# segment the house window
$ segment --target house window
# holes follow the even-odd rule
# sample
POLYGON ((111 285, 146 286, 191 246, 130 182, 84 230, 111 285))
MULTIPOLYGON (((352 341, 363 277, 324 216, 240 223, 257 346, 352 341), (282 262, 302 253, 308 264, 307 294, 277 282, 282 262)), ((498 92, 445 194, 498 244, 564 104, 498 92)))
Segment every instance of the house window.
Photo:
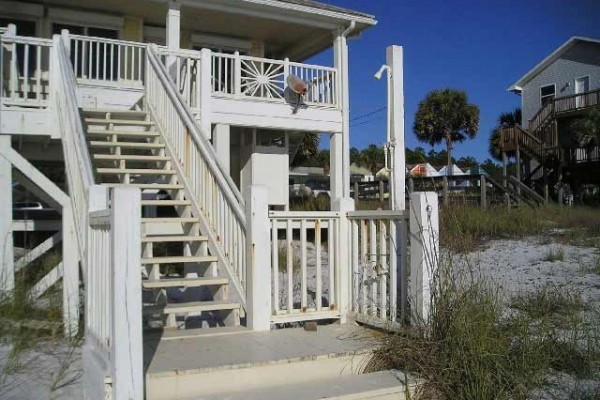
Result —
POLYGON ((540 89, 540 93, 541 105, 544 106, 553 100, 555 96, 555 92, 556 88, 554 83, 550 85, 546 85, 541 87, 540 89))

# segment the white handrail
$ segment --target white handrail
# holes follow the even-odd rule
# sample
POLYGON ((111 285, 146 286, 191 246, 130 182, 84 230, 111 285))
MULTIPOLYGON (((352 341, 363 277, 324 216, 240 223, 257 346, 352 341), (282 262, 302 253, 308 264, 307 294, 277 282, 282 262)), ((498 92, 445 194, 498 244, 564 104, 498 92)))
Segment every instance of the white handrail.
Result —
POLYGON ((153 117, 174 160, 175 167, 183 177, 186 190, 195 210, 209 237, 209 248, 212 254, 218 256, 219 264, 225 267, 240 298, 241 303, 245 306, 246 260, 245 260, 246 224, 242 195, 218 161, 214 150, 197 124, 191 111, 173 84, 153 47, 149 47, 147 52, 148 60, 146 83, 146 102, 153 117))
POLYGON ((94 181, 91 160, 88 151, 83 125, 80 117, 76 89, 77 84, 70 63, 68 54, 60 35, 55 35, 53 39, 53 85, 54 102, 62 134, 62 142, 68 186, 74 213, 75 226, 77 234, 80 257, 85 270, 85 251, 87 244, 86 234, 87 219, 88 190, 94 181))

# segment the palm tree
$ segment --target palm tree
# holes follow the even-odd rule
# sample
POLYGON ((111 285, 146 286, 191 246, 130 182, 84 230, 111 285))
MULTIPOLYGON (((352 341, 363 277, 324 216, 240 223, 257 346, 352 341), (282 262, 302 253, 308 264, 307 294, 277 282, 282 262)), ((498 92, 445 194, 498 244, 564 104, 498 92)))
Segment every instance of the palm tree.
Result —
POLYGON ((468 138, 473 140, 479 128, 479 109, 476 105, 468 103, 467 95, 464 91, 452 89, 444 89, 430 92, 418 107, 413 128, 418 140, 434 145, 445 141, 447 150, 447 158, 448 170, 451 175, 452 168, 452 153, 453 143, 461 142, 468 138))
POLYGON ((291 167, 296 167, 301 165, 318 154, 318 148, 320 141, 320 137, 318 133, 312 132, 305 133, 291 162, 291 167))
POLYGON ((521 125, 522 117, 521 108, 517 107, 511 112, 506 112, 501 114, 498 119, 497 125, 492 131, 490 135, 489 142, 489 152, 493 159, 497 161, 502 161, 502 149, 500 141, 501 141, 501 129, 508 127, 513 127, 517 125, 521 125))

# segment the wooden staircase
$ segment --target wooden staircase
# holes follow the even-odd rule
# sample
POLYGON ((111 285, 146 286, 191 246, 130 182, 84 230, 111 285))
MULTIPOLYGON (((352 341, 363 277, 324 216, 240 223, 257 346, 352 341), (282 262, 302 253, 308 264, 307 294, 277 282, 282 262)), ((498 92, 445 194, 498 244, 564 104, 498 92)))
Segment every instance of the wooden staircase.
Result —
POLYGON ((143 301, 144 329, 201 329, 240 325, 241 304, 229 299, 229 278, 220 273, 216 256, 210 254, 208 245, 209 237, 200 232, 199 218, 192 216, 190 200, 185 198, 183 181, 172 166, 172 160, 161 137, 148 113, 143 111, 97 110, 83 110, 87 131, 88 143, 98 182, 111 188, 123 186, 136 187, 142 189, 142 239, 140 246, 142 253, 143 301))

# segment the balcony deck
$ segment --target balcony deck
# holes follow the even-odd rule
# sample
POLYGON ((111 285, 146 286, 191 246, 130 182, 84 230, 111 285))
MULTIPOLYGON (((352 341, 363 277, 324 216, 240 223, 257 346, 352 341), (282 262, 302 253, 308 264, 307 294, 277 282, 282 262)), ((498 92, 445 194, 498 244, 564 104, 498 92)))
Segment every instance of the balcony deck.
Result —
MULTIPOLYGON (((207 127, 214 123, 281 129, 326 132, 340 132, 342 128, 342 117, 338 71, 334 68, 293 62, 287 59, 279 60, 234 54, 214 53, 209 50, 171 50, 157 46, 161 59, 166 66, 180 95, 203 125, 207 127), (300 97, 288 87, 287 80, 290 75, 298 76, 306 85, 306 93, 300 97)), ((92 37, 71 35, 65 37, 70 43, 70 58, 78 86, 78 102, 82 107, 128 109, 139 104, 144 95, 146 74, 146 51, 150 44, 92 37)), ((52 52, 53 40, 3 34, 3 42, 8 60, 1 100, 2 110, 18 111, 14 118, 6 119, 12 133, 25 133, 44 130, 39 124, 52 126, 50 119, 43 111, 52 107, 51 81, 53 74, 52 52), (21 114, 35 110, 41 111, 42 122, 19 124, 18 119, 30 121, 21 114)))

